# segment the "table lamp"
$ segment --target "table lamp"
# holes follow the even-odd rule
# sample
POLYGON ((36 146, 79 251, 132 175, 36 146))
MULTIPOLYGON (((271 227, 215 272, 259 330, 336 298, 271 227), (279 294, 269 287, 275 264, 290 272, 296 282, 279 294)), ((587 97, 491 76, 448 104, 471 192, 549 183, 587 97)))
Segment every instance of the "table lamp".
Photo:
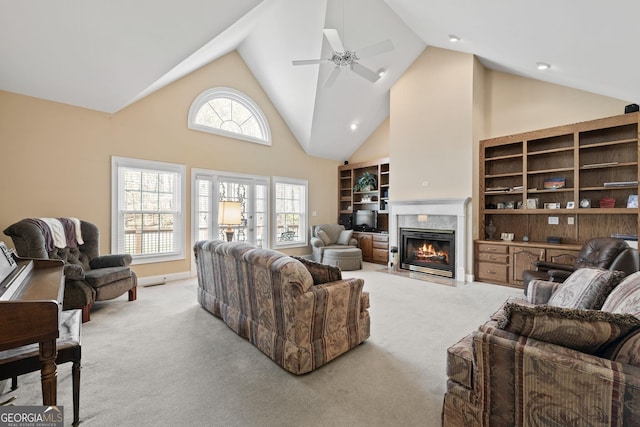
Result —
POLYGON ((226 225, 227 227, 225 231, 227 240, 230 243, 233 239, 234 230, 230 227, 233 225, 238 225, 242 224, 241 209, 241 203, 236 201, 219 201, 218 223, 221 225, 226 225))

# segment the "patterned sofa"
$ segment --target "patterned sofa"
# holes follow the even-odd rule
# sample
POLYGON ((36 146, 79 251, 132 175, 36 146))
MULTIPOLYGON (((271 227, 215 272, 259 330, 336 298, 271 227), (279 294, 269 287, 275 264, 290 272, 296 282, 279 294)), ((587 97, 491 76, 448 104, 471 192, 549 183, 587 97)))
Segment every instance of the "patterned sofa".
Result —
POLYGON ((369 296, 363 290, 364 280, 355 278, 342 279, 340 270, 334 267, 287 256, 279 252, 267 249, 259 249, 241 242, 225 242, 215 240, 197 242, 194 246, 198 279, 198 302, 207 310, 224 321, 237 334, 247 339, 261 351, 283 368, 295 374, 305 374, 325 364, 363 342, 370 335, 369 296))
POLYGON ((622 273, 590 268, 577 270, 563 283, 534 280, 530 282, 527 300, 512 297, 493 315, 489 321, 448 349, 447 358, 447 390, 443 401, 442 426, 640 426, 640 272, 634 273, 620 281, 622 273))

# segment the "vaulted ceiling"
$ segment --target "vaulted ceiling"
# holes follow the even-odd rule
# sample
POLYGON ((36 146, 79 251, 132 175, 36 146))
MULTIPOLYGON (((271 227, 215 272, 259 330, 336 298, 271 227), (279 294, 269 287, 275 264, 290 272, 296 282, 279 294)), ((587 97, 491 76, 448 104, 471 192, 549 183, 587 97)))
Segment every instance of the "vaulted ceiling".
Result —
POLYGON ((8 91, 110 113, 114 113, 162 87, 233 50, 237 49, 308 155, 340 160, 348 158, 389 114, 389 90, 427 45, 474 54, 490 68, 634 102, 640 101, 640 58, 635 49, 640 36, 640 2, 633 0, 585 0, 578 2, 502 0, 185 0, 102 0, 28 1, 0 0, 0 90, 8 91), (330 57, 332 50, 322 34, 325 28, 336 28, 347 50, 356 50, 390 38, 394 50, 359 61, 372 70, 386 69, 385 75, 374 84, 345 68, 331 87, 322 86, 334 67, 330 64, 293 66, 291 60, 330 57), (537 69, 536 62, 547 62, 551 67, 544 72, 537 69), (457 44, 448 41, 451 34, 461 37, 457 44), (354 122, 359 125, 355 131, 349 127, 354 122))

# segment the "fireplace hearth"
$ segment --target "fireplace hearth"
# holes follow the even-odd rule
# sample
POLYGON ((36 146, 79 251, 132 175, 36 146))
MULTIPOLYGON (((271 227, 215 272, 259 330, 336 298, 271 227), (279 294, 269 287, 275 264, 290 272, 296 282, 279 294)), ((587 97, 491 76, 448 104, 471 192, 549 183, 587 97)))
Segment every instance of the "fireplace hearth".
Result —
POLYGON ((412 228, 400 228, 400 267, 403 269, 451 278, 455 278, 455 230, 449 230, 417 229, 412 228))

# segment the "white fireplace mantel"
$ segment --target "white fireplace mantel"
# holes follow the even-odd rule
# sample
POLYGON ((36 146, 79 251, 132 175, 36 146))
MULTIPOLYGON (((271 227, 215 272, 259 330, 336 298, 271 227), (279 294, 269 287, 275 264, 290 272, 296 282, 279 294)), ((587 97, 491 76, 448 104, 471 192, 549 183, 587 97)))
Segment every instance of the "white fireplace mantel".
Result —
POLYGON ((470 196, 465 198, 454 198, 432 199, 405 201, 389 201, 389 230, 390 246, 399 246, 399 236, 398 217, 402 216, 421 215, 425 215, 452 216, 456 217, 455 242, 456 270, 455 275, 456 281, 465 281, 466 276, 467 254, 467 205, 471 200, 470 196))

